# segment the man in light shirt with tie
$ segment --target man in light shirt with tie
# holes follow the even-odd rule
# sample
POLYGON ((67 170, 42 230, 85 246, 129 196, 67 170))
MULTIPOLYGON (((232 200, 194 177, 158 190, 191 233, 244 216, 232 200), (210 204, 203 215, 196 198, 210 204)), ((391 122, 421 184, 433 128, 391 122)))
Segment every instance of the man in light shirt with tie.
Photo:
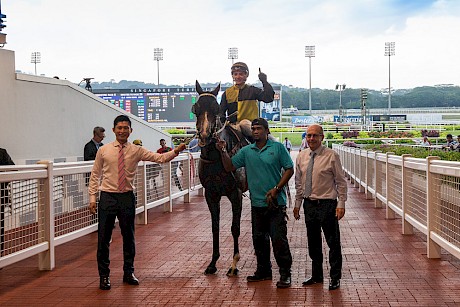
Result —
POLYGON ((329 248, 330 276, 329 290, 334 290, 340 287, 342 264, 342 258, 340 238, 339 221, 345 214, 345 203, 347 199, 347 185, 338 154, 334 151, 322 145, 324 137, 323 130, 320 125, 312 125, 308 127, 306 137, 309 148, 300 152, 296 161, 295 179, 296 195, 295 207, 293 211, 296 219, 300 219, 300 208, 303 204, 307 234, 309 255, 312 260, 312 275, 303 282, 304 287, 323 282, 323 260, 321 230, 322 230, 329 248))
POLYGON ((89 210, 92 214, 96 214, 96 203, 98 192, 101 191, 98 207, 98 241, 97 258, 100 281, 100 289, 108 291, 111 287, 109 276, 110 272, 109 247, 115 220, 118 218, 123 240, 123 256, 124 260, 123 271, 123 282, 132 285, 138 285, 139 281, 134 274, 135 240, 134 234, 135 214, 135 202, 133 182, 139 161, 149 161, 161 163, 167 163, 185 149, 185 144, 181 144, 172 151, 164 154, 159 154, 148 150, 144 147, 135 145, 128 142, 128 138, 132 131, 130 118, 125 115, 120 115, 114 119, 113 131, 116 137, 116 141, 105 145, 98 150, 90 178, 89 192, 90 198, 89 210))

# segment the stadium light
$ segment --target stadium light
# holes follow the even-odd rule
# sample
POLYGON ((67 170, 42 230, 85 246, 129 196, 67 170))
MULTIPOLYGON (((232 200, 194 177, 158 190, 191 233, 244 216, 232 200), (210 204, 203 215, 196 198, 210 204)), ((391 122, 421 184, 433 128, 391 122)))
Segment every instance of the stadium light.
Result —
POLYGON ((7 16, 4 14, 2 14, 1 9, 1 0, 0 1, 0 32, 3 31, 1 30, 7 26, 3 24, 4 20, 7 16))
POLYGON ((343 121, 344 109, 343 111, 342 100, 342 91, 346 88, 346 84, 337 84, 335 88, 337 90, 339 90, 339 122, 341 122, 343 121))
POLYGON ((230 47, 232 48, 228 48, 228 59, 231 59, 232 61, 232 65, 234 64, 234 60, 237 59, 238 59, 238 48, 236 47, 230 47))
POLYGON ((305 57, 308 57, 309 59, 309 112, 311 116, 312 109, 311 92, 311 58, 314 57, 315 57, 315 47, 314 45, 312 46, 305 46, 305 57))
POLYGON ((31 64, 32 62, 35 66, 35 75, 37 75, 37 64, 40 63, 41 63, 41 53, 39 52, 32 52, 31 57, 31 64))
POLYGON ((390 59, 392 58, 390 57, 395 55, 395 42, 385 42, 385 56, 388 56, 389 64, 389 77, 388 82, 389 80, 388 87, 388 115, 391 115, 391 62, 390 59))
POLYGON ((4 24, 5 20, 3 19, 6 19, 7 16, 6 15, 1 13, 1 2, 0 4, 0 32, 7 26, 5 25, 4 24))
POLYGON ((158 87, 160 86, 159 75, 160 77, 159 66, 159 61, 163 60, 163 48, 154 48, 154 60, 157 61, 157 71, 158 83, 158 87))
POLYGON ((0 48, 3 48, 6 43, 6 35, 5 33, 1 33, 2 31, 6 26, 4 23, 7 16, 1 12, 1 0, 0 1, 0 48))
POLYGON ((363 88, 360 90, 361 94, 361 99, 362 123, 364 125, 367 123, 366 118, 366 103, 368 96, 368 89, 364 88, 363 88))

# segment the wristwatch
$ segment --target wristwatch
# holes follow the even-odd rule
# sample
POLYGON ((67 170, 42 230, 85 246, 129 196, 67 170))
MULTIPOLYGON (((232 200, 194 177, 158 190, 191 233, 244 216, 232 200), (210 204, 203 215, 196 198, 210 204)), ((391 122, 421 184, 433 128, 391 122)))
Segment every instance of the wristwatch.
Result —
POLYGON ((275 188, 278 192, 282 190, 283 189, 277 186, 279 185, 275 185, 274 190, 275 188))

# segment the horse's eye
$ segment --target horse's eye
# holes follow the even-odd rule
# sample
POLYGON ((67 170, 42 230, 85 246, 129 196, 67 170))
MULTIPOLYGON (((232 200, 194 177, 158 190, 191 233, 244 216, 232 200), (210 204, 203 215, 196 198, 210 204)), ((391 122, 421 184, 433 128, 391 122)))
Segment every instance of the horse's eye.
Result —
POLYGON ((196 104, 192 105, 191 112, 196 115, 196 105, 194 105, 196 104))

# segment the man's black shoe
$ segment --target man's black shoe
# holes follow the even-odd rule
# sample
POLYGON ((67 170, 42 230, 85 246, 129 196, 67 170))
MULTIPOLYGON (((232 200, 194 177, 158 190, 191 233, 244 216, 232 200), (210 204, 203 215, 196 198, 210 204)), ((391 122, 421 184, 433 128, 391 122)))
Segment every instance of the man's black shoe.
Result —
POLYGON ((107 277, 100 277, 100 289, 103 290, 110 290, 111 288, 110 279, 107 275, 107 277))
POLYGON ((340 287, 340 279, 331 279, 329 286, 329 290, 334 290, 340 287))
POLYGON ((255 282, 268 280, 272 280, 272 274, 260 274, 256 272, 254 275, 250 276, 247 277, 247 281, 250 282, 255 282))
POLYGON ((291 277, 289 276, 281 276, 279 282, 278 280, 277 284, 276 284, 278 288, 287 288, 291 286, 291 277))
POLYGON ((312 285, 319 283, 323 283, 323 279, 318 279, 313 277, 309 277, 311 278, 307 279, 303 282, 302 283, 303 286, 307 286, 312 285))
POLYGON ((136 276, 132 273, 128 274, 125 274, 123 277, 123 282, 132 285, 139 285, 139 280, 135 277, 136 276))

